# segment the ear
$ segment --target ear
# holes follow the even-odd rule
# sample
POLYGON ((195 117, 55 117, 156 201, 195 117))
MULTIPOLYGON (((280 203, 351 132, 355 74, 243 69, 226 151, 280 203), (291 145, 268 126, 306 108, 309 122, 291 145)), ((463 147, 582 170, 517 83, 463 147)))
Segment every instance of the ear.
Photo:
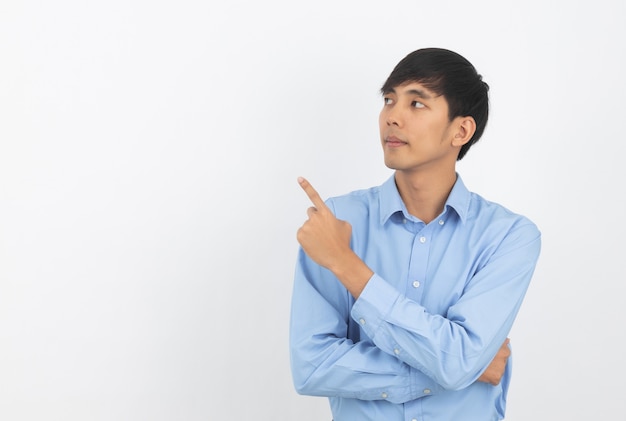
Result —
POLYGON ((470 116, 463 117, 456 117, 456 131, 453 138, 452 145, 460 147, 466 144, 472 137, 476 130, 476 124, 474 119, 470 116))

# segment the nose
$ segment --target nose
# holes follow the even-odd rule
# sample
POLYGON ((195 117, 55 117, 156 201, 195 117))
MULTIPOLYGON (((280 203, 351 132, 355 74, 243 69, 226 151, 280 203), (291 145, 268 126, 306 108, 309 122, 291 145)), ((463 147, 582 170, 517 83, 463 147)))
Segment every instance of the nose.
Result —
POLYGON ((398 107, 391 107, 386 110, 385 111, 385 121, 388 126, 392 126, 393 125, 397 126, 401 126, 401 114, 397 108, 398 107))

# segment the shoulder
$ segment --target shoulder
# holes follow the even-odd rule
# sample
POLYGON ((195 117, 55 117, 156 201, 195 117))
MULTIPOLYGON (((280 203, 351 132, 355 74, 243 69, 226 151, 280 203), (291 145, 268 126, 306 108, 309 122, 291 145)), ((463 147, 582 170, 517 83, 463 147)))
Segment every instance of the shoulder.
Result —
POLYGON ((345 194, 328 198, 326 202, 329 207, 335 214, 339 218, 351 219, 355 217, 368 215, 374 210, 378 208, 380 193, 380 186, 370 187, 370 188, 355 190, 345 194))
POLYGON ((472 225, 479 230, 493 237, 504 239, 504 237, 515 238, 518 243, 520 241, 525 242, 538 241, 541 236, 541 232, 535 223, 526 216, 513 211, 507 207, 499 203, 488 200, 476 193, 471 193, 469 206, 466 223, 472 225))

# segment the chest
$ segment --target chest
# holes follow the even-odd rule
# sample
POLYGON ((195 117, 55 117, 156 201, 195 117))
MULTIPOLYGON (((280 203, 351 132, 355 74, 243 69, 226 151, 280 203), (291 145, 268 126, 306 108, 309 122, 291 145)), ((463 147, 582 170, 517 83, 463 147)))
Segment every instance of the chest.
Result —
POLYGON ((488 259, 488 249, 484 236, 469 229, 444 220, 436 220, 427 225, 408 221, 403 223, 386 226, 371 225, 354 233, 353 248, 369 267, 408 298, 424 306, 429 312, 445 316, 449 307, 461 297, 467 284, 472 277, 488 259))

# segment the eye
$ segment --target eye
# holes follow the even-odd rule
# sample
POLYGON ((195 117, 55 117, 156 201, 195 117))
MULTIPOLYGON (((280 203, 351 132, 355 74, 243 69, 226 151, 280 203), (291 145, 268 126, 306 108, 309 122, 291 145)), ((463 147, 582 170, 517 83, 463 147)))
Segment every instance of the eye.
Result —
POLYGON ((424 104, 418 101, 412 101, 411 104, 412 107, 417 108, 424 108, 425 106, 424 104))
POLYGON ((384 105, 389 105, 393 104, 393 99, 392 99, 388 97, 384 97, 383 99, 384 105))

